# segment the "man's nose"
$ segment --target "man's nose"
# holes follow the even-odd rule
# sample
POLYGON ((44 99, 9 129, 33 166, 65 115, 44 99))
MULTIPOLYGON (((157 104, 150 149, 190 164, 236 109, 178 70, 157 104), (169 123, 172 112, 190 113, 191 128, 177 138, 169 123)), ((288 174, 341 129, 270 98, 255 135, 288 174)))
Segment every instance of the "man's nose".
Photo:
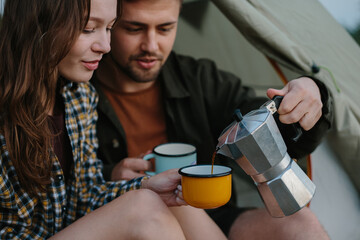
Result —
POLYGON ((156 52, 159 48, 158 42, 157 40, 157 36, 155 31, 149 31, 144 37, 141 46, 141 50, 147 52, 156 52))

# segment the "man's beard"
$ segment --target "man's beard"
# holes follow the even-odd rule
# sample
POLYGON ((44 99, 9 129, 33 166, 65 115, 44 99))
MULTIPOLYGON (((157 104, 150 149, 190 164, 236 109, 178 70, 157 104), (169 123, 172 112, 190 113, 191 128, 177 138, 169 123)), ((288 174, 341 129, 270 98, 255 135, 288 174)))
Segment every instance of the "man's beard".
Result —
POLYGON ((134 81, 140 83, 144 83, 154 81, 156 80, 160 72, 161 68, 155 71, 147 70, 149 71, 144 70, 142 71, 138 69, 136 69, 130 65, 129 64, 125 66, 121 66, 121 70, 134 81))
POLYGON ((129 58, 129 62, 126 65, 122 66, 119 63, 118 65, 125 74, 131 78, 134 82, 143 83, 154 81, 158 78, 160 71, 162 66, 156 69, 154 68, 148 70, 142 69, 137 68, 130 64, 133 63, 137 59, 141 57, 150 56, 156 57, 157 61, 157 62, 161 63, 163 58, 163 56, 161 56, 154 54, 143 53, 138 55, 134 55, 129 58))

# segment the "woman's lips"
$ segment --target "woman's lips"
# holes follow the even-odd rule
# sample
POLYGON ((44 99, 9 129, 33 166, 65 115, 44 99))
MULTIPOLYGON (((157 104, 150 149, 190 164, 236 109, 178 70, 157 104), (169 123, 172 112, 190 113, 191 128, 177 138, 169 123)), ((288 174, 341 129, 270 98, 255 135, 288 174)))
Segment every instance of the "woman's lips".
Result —
POLYGON ((88 70, 93 71, 97 69, 99 65, 99 61, 97 60, 95 61, 88 61, 90 62, 83 61, 84 66, 88 69, 88 70))

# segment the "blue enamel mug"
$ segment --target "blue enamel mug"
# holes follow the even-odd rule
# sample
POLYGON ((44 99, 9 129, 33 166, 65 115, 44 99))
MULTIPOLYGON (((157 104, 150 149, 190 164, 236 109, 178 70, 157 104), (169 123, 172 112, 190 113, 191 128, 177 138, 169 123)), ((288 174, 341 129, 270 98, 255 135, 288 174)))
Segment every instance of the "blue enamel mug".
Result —
POLYGON ((170 169, 179 168, 190 165, 195 165, 196 163, 197 155, 196 151, 196 147, 190 144, 184 143, 177 143, 166 143, 158 145, 154 148, 152 152, 144 156, 143 159, 146 160, 154 159, 154 167, 155 171, 151 172, 146 170, 146 174, 150 175, 154 175, 170 169))

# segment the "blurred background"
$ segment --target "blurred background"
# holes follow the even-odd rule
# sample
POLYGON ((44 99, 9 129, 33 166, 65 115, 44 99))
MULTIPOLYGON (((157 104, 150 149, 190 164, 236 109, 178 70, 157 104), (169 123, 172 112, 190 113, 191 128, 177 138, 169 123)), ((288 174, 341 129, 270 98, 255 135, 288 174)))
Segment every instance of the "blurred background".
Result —
POLYGON ((341 0, 343 1, 335 0, 318 0, 331 14, 352 36, 356 40, 359 45, 360 43, 360 0, 341 0))
MULTIPOLYGON (((360 0, 341 0, 343 1, 335 0, 318 0, 333 16, 351 35, 357 42, 360 45, 360 0)), ((4 4, 6 0, 0 0, 0 23, 1 21, 1 17, 3 10, 4 4)))

